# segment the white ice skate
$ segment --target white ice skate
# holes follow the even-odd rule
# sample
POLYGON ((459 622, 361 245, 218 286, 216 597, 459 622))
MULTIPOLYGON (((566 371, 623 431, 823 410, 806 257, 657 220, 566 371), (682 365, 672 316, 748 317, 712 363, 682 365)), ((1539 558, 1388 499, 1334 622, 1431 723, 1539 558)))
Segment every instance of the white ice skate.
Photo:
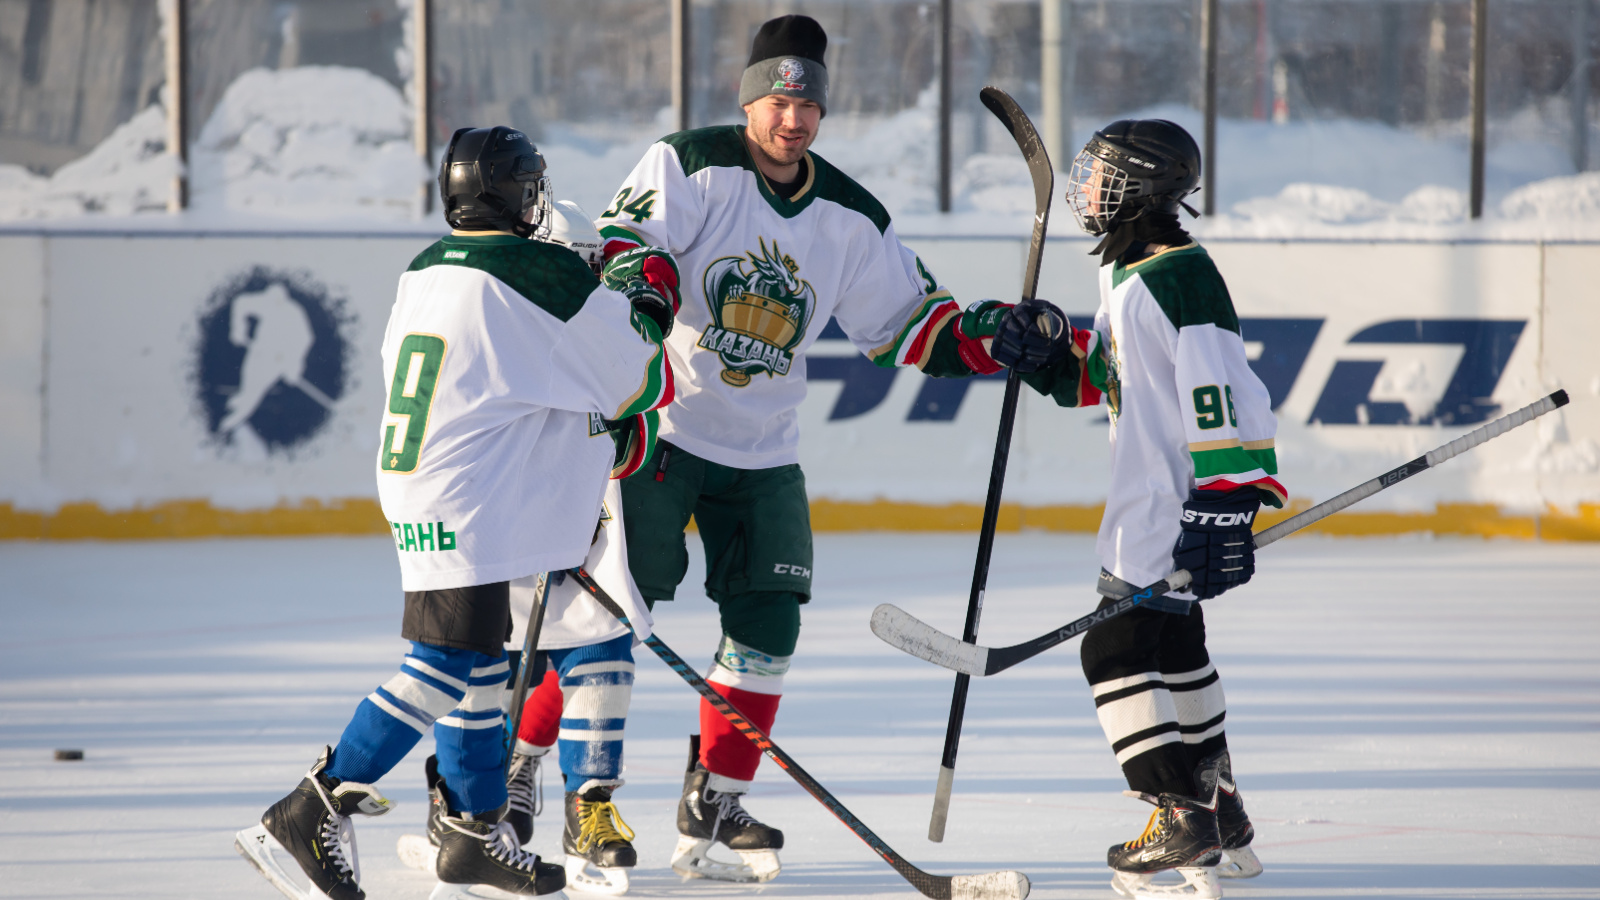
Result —
POLYGON ((771 849, 735 850, 740 860, 736 863, 713 859, 708 854, 713 844, 713 840, 696 838, 689 835, 681 835, 671 859, 671 867, 685 878, 699 878, 738 883, 762 883, 774 879, 781 871, 781 865, 776 851, 771 849))
POLYGON ((610 867, 602 868, 593 866, 584 857, 573 854, 567 854, 564 865, 568 890, 608 896, 618 896, 626 893, 630 889, 629 869, 620 867, 610 867))
POLYGON ((1256 877, 1263 872, 1263 866, 1254 852, 1249 846, 1223 849, 1223 862, 1215 869, 1218 878, 1243 879, 1256 877))
MULTIPOLYGON (((261 824, 237 832, 234 844, 236 850, 249 862, 276 888, 290 900, 326 900, 326 894, 312 886, 293 857, 261 824)), ((353 840, 348 850, 349 858, 354 859, 353 840)))
MULTIPOLYGON (((527 900, 530 895, 510 892, 485 884, 455 884, 439 882, 429 896, 429 900, 527 900)), ((566 896, 561 890, 549 893, 538 895, 543 900, 567 900, 566 896)))
POLYGON ((1134 873, 1113 870, 1112 887, 1119 896, 1133 900, 1219 900, 1222 895, 1216 867, 1180 867, 1156 873, 1134 873), (1152 880, 1165 874, 1172 871, 1183 878, 1182 882, 1152 880))

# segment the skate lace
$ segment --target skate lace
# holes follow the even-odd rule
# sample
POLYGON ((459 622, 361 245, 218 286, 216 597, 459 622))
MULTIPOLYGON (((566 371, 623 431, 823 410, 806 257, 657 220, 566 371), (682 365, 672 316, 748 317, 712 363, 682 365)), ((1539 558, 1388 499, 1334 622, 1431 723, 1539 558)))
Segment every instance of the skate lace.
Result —
POLYGON ((355 831, 351 818, 340 813, 318 778, 312 776, 310 780, 331 816, 322 823, 319 836, 322 845, 342 876, 359 884, 360 876, 355 831), (345 849, 346 843, 350 848, 347 856, 345 849))
POLYGON ((1138 839, 1124 843, 1124 849, 1140 849, 1148 844, 1164 839, 1166 830, 1166 824, 1162 809, 1157 809, 1151 816, 1144 831, 1138 839))
POLYGON ((542 813, 544 803, 543 780, 543 771, 539 757, 516 753, 513 757, 509 772, 507 788, 510 809, 536 817, 542 813))
POLYGON ((536 853, 524 851, 518 843, 515 831, 509 822, 503 821, 496 824, 489 832, 482 834, 461 825, 453 818, 443 818, 443 822, 447 827, 485 843, 489 854, 493 858, 523 872, 532 873, 539 858, 536 853))
POLYGON ((613 803, 609 801, 593 802, 578 800, 580 829, 574 848, 580 853, 587 852, 590 848, 621 841, 632 841, 636 835, 629 825, 624 821, 613 803))
POLYGON ((717 807, 718 814, 712 829, 711 840, 715 841, 723 823, 730 823, 738 826, 757 825, 762 824, 741 807, 739 794, 727 792, 715 792, 708 789, 704 793, 703 797, 717 807))

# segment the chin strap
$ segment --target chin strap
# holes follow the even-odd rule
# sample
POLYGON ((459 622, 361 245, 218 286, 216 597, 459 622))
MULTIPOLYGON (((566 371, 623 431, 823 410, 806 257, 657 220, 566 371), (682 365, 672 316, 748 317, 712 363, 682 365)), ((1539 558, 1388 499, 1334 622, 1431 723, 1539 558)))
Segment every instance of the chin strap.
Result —
POLYGON ((1178 246, 1190 242, 1190 236, 1180 225, 1176 212, 1147 210, 1136 218, 1117 223, 1088 254, 1101 257, 1101 267, 1123 258, 1136 244, 1160 244, 1170 246, 1178 246))

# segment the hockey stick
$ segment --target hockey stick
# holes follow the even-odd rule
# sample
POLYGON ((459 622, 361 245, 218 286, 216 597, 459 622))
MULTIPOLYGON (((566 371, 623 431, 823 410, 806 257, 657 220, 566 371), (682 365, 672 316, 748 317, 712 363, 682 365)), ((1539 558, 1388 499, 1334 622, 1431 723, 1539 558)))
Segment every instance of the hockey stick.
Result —
POLYGON ((544 573, 540 583, 538 598, 525 630, 525 637, 516 680, 513 690, 509 723, 509 739, 507 751, 504 755, 504 762, 508 771, 516 744, 524 706, 529 690, 534 660, 537 650, 538 637, 541 630, 552 580, 558 573, 544 573))
MULTIPOLYGON (((1013 136, 1027 162, 1035 192, 1036 210, 1027 261, 1023 277, 1021 300, 1032 300, 1036 293, 1053 186, 1053 171, 1048 155, 1031 121, 1011 96, 993 86, 983 88, 979 98, 1013 136)), ((1014 367, 1008 373, 981 527, 962 641, 975 645, 982 610, 1021 384, 1019 374, 1014 367)), ((943 842, 970 678, 965 672, 957 672, 928 833, 930 841, 943 842)))
MULTIPOLYGON (((944 876, 930 874, 911 864, 885 843, 763 732, 739 713, 723 696, 710 687, 696 671, 655 635, 651 634, 642 641, 739 731, 812 795, 923 895, 936 900, 1024 900, 1032 887, 1027 877, 1020 872, 1004 871, 974 875, 944 876)), ((608 612, 632 630, 633 626, 622 608, 584 569, 567 570, 608 612)))
MULTIPOLYGON (((1098 624, 1124 614, 1153 597, 1186 586, 1191 579, 1185 569, 1036 639, 1005 647, 989 648, 955 639, 888 603, 875 608, 871 622, 872 631, 881 639, 911 655, 967 675, 986 676, 1000 672, 1080 634, 1098 624)), ((1558 390, 1545 398, 1491 422, 1428 453, 1258 533, 1254 540, 1258 550, 1402 481, 1569 403, 1565 390, 1558 390)))

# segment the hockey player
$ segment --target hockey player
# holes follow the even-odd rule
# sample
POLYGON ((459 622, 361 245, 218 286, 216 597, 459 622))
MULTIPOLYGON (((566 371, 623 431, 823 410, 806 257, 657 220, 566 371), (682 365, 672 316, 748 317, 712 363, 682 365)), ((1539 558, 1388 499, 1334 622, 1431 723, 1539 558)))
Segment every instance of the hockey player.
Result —
MULTIPOLYGON (((622 785, 622 737, 633 684, 632 638, 628 629, 557 571, 545 597, 534 669, 555 678, 556 725, 542 741, 517 740, 507 772, 507 820, 522 847, 532 838, 534 816, 543 797, 534 795, 544 757, 560 742, 559 760, 566 787, 566 826, 563 837, 568 884, 593 893, 622 894, 629 888, 628 870, 637 863, 631 831, 612 802, 612 793, 622 785), (563 694, 571 715, 562 716, 563 694)), ((651 617, 627 569, 618 482, 609 485, 584 567, 622 604, 639 639, 650 635, 651 617)), ((550 206, 548 243, 569 248, 617 288, 642 274, 629 265, 639 257, 656 260, 666 268, 643 273, 646 280, 655 279, 667 294, 675 293, 675 280, 668 259, 645 251, 616 257, 610 271, 602 273, 601 241, 591 219, 573 202, 559 199, 550 206)), ((442 833, 443 800, 436 757, 430 757, 425 768, 431 802, 425 835, 403 835, 397 849, 406 865, 434 872, 442 833)), ((545 588, 542 575, 511 580, 508 594, 514 629, 506 645, 510 675, 516 675, 529 618, 545 588)), ((611 431, 616 441, 615 479, 635 470, 649 454, 659 418, 648 412, 611 431)))
MULTIPOLYGON (((1224 730, 1225 699, 1205 644, 1204 620, 1199 602, 1249 581, 1254 569, 1253 519, 1262 503, 1280 508, 1287 494, 1276 478, 1275 425, 1268 392, 1249 367, 1236 313, 1224 282, 1206 251, 1180 227, 1176 212, 1199 183, 1202 159, 1193 138, 1179 126, 1164 120, 1123 120, 1098 131, 1074 161, 1066 196, 1082 229, 1099 237, 1101 303, 1091 328, 1063 332, 1072 349, 1059 363, 1023 378, 1066 407, 1106 404, 1111 416, 1112 465, 1109 493, 1097 543, 1102 607, 1181 568, 1193 575, 1192 589, 1158 598, 1088 631, 1081 648, 1083 669, 1095 696, 1098 717, 1133 793, 1158 807, 1141 837, 1108 850, 1114 888, 1124 897, 1220 897, 1217 877, 1251 877, 1262 870, 1249 846, 1254 833, 1233 780, 1224 730), (1151 883, 1152 874, 1177 868, 1184 884, 1151 883)), ((1009 317, 1002 324, 1002 336, 1015 325, 1009 317)))
MULTIPOLYGON (((852 342, 880 367, 915 366, 931 376, 966 376, 1000 370, 988 351, 1005 306, 989 300, 964 311, 896 235, 888 213, 867 191, 809 149, 827 108, 826 34, 813 18, 790 14, 764 23, 756 35, 738 96, 748 123, 670 134, 648 150, 599 220, 608 255, 643 246, 663 247, 678 258, 689 298, 667 346, 680 380, 680 395, 662 414, 662 442, 655 461, 622 484, 631 571, 648 603, 671 599, 687 570, 684 529, 693 516, 709 562, 706 591, 719 608, 723 636, 707 680, 756 726, 771 730, 800 630, 800 606, 811 599, 812 547, 807 497, 799 464, 796 408, 805 396, 805 353, 832 317, 852 342)), ((678 815, 680 838, 672 866, 684 875, 739 881, 764 881, 778 874, 783 835, 741 807, 761 758, 758 750, 702 699, 698 748, 691 753, 678 815), (714 842, 739 853, 739 864, 719 863, 706 855, 714 842)), ((547 727, 556 706, 543 687, 524 716, 529 734, 547 727)))
POLYGON ((452 233, 417 256, 401 280, 381 351, 389 395, 376 469, 380 499, 395 536, 406 599, 401 634, 413 643, 397 674, 362 701, 336 746, 325 750, 296 789, 267 810, 260 826, 241 832, 236 845, 286 896, 362 900, 351 815, 386 813, 391 806, 373 785, 434 726, 440 835, 433 900, 464 897, 474 884, 529 897, 557 892, 566 882, 562 870, 521 849, 505 813, 501 696, 509 668, 501 648, 511 628, 508 597, 517 579, 583 563, 601 512, 608 468, 642 462, 642 452, 618 453, 604 424, 608 420, 649 442, 643 414, 672 400, 674 379, 661 340, 671 330, 676 304, 639 277, 607 288, 575 252, 548 242, 550 202, 543 158, 522 132, 499 127, 456 131, 442 162, 439 191, 452 233), (286 851, 310 879, 309 893, 291 881, 279 851, 286 851))

